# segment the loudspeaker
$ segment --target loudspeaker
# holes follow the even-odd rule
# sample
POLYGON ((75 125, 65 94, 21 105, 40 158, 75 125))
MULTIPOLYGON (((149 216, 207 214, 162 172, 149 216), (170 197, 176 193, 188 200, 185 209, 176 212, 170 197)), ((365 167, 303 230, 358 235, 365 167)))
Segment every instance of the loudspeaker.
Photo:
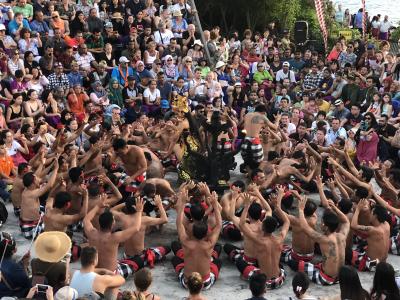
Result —
POLYGON ((295 23, 294 34, 294 38, 296 45, 306 43, 308 39, 308 23, 305 21, 296 21, 295 23))

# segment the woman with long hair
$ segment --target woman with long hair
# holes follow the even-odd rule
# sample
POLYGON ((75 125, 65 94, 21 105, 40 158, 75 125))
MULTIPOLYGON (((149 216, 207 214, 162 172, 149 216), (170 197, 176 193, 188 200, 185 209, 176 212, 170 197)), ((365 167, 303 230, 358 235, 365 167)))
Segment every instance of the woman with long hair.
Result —
POLYGON ((31 71, 32 78, 31 79, 27 84, 27 88, 35 90, 40 96, 44 90, 49 83, 49 81, 46 76, 43 75, 39 67, 33 67, 31 71))
POLYGON ((345 265, 340 268, 339 272, 340 292, 340 296, 338 295, 334 297, 330 298, 330 300, 369 300, 370 298, 369 293, 362 287, 359 276, 357 272, 354 268, 350 266, 345 265))
POLYGON ((307 294, 307 291, 309 287, 309 282, 310 282, 306 274, 301 272, 297 272, 293 278, 292 282, 292 286, 294 294, 295 294, 295 298, 289 297, 289 300, 315 300, 318 299, 314 297, 307 294))
POLYGON ((23 97, 21 94, 17 93, 13 95, 13 99, 7 109, 6 116, 6 121, 8 125, 11 129, 16 130, 20 127, 23 116, 24 115, 22 103, 23 101, 23 97))
POLYGON ((203 281, 202 277, 199 273, 195 272, 194 272, 188 277, 187 281, 187 285, 189 290, 189 296, 184 299, 187 300, 208 300, 202 294, 201 296, 201 292, 203 285, 203 281))
POLYGON ((144 268, 134 273, 134 283, 136 287, 136 291, 130 292, 131 291, 125 292, 124 293, 122 299, 125 300, 160 300, 159 296, 154 294, 154 293, 149 292, 149 288, 151 285, 153 280, 151 271, 147 268, 144 268))
POLYGON ((376 270, 373 281, 373 286, 370 293, 371 299, 376 300, 400 300, 400 294, 399 289, 396 283, 395 276, 395 272, 393 267, 389 263, 383 262, 379 262, 377 266, 376 265, 376 270))
POLYGON ((56 100, 54 99, 53 94, 51 90, 45 90, 42 95, 42 100, 45 106, 45 113, 44 113, 46 120, 52 127, 57 128, 57 127, 60 123, 61 115, 58 108, 58 104, 56 100))

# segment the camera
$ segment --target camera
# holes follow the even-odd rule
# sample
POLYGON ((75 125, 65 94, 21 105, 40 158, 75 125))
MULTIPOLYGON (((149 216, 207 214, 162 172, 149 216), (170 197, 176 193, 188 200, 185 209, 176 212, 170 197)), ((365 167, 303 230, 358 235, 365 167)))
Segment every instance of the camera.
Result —
POLYGON ((38 297, 39 296, 43 297, 43 295, 46 299, 46 295, 47 289, 50 287, 47 285, 41 284, 38 284, 36 285, 37 291, 36 293, 38 297))

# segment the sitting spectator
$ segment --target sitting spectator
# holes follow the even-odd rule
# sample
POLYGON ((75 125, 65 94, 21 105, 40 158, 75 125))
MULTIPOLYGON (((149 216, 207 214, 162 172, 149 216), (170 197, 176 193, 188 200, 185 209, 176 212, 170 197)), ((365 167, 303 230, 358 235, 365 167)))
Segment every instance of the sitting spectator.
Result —
POLYGON ((25 255, 20 262, 16 262, 13 260, 13 256, 16 252, 17 248, 15 239, 8 233, 4 232, 0 232, 0 252, 2 257, 1 272, 2 279, 0 282, 0 297, 15 297, 22 298, 26 296, 31 287, 31 283, 28 276, 29 258, 29 254, 25 255))
POLYGON ((81 256, 81 269, 74 272, 71 281, 70 286, 76 290, 77 290, 79 298, 96 294, 102 297, 115 297, 118 292, 118 288, 126 282, 123 277, 114 273, 114 272, 104 269, 100 269, 96 271, 96 266, 98 262, 98 254, 96 248, 88 246, 82 249, 81 256))

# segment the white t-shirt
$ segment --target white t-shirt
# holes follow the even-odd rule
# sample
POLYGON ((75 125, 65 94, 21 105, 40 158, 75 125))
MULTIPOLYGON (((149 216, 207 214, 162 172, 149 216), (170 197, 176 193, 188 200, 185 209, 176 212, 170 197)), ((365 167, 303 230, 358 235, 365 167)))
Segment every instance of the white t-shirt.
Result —
POLYGON ((380 32, 384 33, 390 31, 388 30, 392 27, 392 23, 389 21, 387 22, 382 22, 380 25, 380 32))
POLYGON ((150 103, 154 103, 155 102, 157 98, 161 97, 160 92, 160 90, 156 88, 153 92, 148 88, 146 88, 143 94, 143 97, 148 98, 150 103))
POLYGON ((161 44, 165 46, 168 46, 170 43, 170 39, 174 37, 174 36, 171 30, 167 29, 165 29, 165 30, 162 34, 160 31, 156 31, 154 34, 154 39, 157 44, 161 44))
POLYGON ((18 150, 22 148, 22 147, 17 141, 13 140, 11 147, 12 148, 7 149, 7 153, 9 156, 13 156, 13 155, 17 154, 18 150))

